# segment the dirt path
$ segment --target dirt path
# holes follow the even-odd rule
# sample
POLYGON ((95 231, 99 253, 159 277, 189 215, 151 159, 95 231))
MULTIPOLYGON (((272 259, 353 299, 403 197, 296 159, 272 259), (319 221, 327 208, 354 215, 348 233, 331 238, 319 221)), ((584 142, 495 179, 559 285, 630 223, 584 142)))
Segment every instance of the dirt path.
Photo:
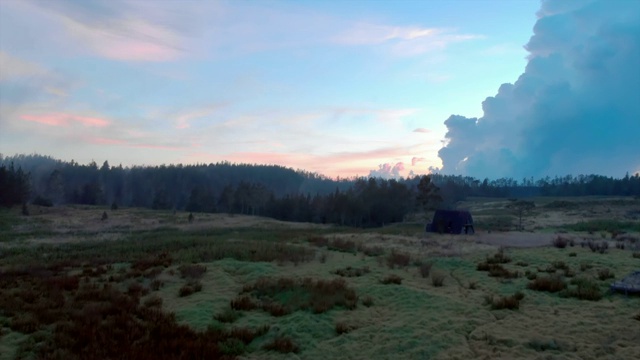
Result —
POLYGON ((498 233, 494 232, 492 233, 476 233, 474 236, 477 243, 509 247, 538 247, 551 245, 552 241, 556 234, 544 233, 509 232, 502 232, 498 233))

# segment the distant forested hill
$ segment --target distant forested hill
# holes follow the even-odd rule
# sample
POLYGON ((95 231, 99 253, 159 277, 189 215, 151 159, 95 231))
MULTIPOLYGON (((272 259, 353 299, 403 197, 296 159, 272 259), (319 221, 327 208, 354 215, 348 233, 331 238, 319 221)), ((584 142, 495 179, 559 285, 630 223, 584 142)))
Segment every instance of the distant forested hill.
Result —
POLYGON ((456 202, 471 196, 522 198, 533 196, 578 196, 593 195, 640 196, 640 175, 629 176, 619 179, 597 175, 586 175, 516 180, 509 178, 480 180, 470 177, 435 174, 430 175, 430 190, 418 187, 421 176, 405 179, 356 178, 336 180, 317 174, 274 165, 236 164, 225 162, 213 164, 145 166, 124 167, 110 165, 106 160, 101 166, 94 162, 83 164, 62 161, 43 155, 20 155, 5 157, 0 156, 0 205, 7 206, 32 202, 43 205, 78 204, 143 207, 157 209, 174 209, 195 212, 220 212, 262 215, 290 221, 324 222, 355 226, 377 226, 403 220, 408 213, 424 207, 418 200, 420 191, 430 191, 428 207, 443 206, 454 207, 456 202))

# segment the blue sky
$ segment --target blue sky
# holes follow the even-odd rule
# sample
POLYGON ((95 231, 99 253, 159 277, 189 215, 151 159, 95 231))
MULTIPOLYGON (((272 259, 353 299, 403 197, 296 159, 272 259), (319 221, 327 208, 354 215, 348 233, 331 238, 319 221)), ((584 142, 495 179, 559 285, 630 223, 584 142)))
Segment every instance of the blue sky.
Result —
POLYGON ((447 131, 444 121, 453 114, 469 117, 482 117, 482 100, 496 94, 501 84, 516 81, 526 67, 528 53, 523 46, 530 40, 540 5, 538 0, 498 1, 467 0, 439 1, 68 1, 1 0, 0 5, 0 154, 39 153, 82 163, 107 160, 112 164, 208 163, 222 161, 276 164, 333 176, 398 175, 421 174, 443 165, 438 155, 447 131))

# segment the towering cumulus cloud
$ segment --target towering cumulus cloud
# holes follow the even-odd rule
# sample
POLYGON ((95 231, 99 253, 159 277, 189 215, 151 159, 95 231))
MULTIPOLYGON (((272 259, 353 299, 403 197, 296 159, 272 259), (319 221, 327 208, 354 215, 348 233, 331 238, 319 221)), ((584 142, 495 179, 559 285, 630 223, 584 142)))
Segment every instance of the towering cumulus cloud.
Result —
POLYGON ((480 119, 453 115, 444 122, 448 129, 445 146, 438 153, 443 163, 442 173, 464 174, 479 177, 535 177, 572 174, 599 174, 620 176, 640 170, 640 1, 627 0, 559 1, 543 1, 532 36, 526 47, 530 54, 526 70, 514 84, 503 84, 494 97, 488 97, 483 103, 483 115, 480 119))

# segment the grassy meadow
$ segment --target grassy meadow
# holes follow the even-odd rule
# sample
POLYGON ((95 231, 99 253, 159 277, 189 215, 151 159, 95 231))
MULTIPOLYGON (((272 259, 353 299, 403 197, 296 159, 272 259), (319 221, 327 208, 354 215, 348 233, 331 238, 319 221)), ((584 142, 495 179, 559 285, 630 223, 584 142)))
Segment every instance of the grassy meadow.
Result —
POLYGON ((517 220, 505 199, 472 199, 460 205, 471 210, 477 223, 475 235, 424 234, 424 224, 418 215, 406 222, 377 229, 354 229, 315 224, 287 223, 263 218, 221 214, 197 214, 191 223, 187 213, 74 206, 50 208, 30 207, 30 216, 21 216, 19 209, 0 210, 0 359, 61 359, 102 358, 166 359, 181 358, 301 359, 640 359, 640 297, 608 293, 609 284, 640 268, 640 200, 627 198, 534 199, 536 208, 523 216, 524 231, 513 231, 517 220))

